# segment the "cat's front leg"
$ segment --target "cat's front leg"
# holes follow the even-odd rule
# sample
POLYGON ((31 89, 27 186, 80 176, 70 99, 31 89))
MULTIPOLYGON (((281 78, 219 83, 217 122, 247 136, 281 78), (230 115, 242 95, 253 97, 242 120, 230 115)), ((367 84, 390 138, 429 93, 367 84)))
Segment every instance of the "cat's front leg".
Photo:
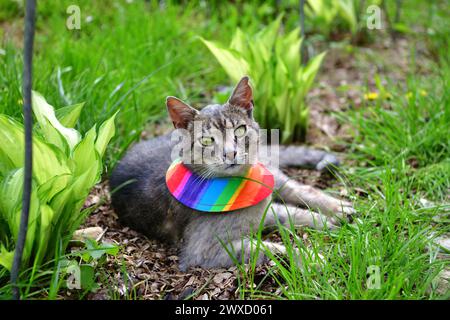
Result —
POLYGON ((277 196, 287 203, 292 205, 305 207, 324 214, 328 216, 335 216, 341 219, 348 219, 355 212, 350 202, 334 198, 321 190, 308 185, 304 185, 288 177, 279 169, 271 168, 275 179, 275 186, 277 190, 277 196))
MULTIPOLYGON (((236 263, 249 263, 252 259, 256 259, 256 264, 259 265, 269 261, 269 257, 265 254, 264 250, 260 245, 260 250, 256 250, 257 246, 256 240, 245 237, 238 240, 227 240, 216 238, 208 243, 200 244, 193 246, 189 244, 182 249, 180 256, 180 262, 179 266, 181 271, 185 271, 190 267, 198 266, 205 268, 227 268, 236 265, 236 263)), ((265 241, 262 244, 274 254, 278 255, 282 255, 286 254, 286 249, 283 245, 265 241)))
POLYGON ((333 230, 338 228, 338 224, 331 218, 325 215, 308 210, 296 207, 288 204, 272 203, 267 213, 264 223, 264 227, 272 229, 279 223, 289 228, 292 224, 294 227, 305 226, 317 229, 328 229, 333 230))

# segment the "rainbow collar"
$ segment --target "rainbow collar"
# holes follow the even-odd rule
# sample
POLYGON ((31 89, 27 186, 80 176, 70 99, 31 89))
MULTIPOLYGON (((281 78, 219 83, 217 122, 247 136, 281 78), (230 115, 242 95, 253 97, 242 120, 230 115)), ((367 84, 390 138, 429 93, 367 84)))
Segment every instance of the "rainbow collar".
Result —
POLYGON ((190 170, 178 159, 173 162, 167 171, 166 176, 166 184, 171 194, 181 203, 195 210, 207 212, 226 212, 244 208, 255 205, 272 194, 274 184, 274 178, 271 172, 260 163, 254 165, 250 168, 245 177, 238 176, 232 177, 218 177, 209 179, 205 179, 190 170))

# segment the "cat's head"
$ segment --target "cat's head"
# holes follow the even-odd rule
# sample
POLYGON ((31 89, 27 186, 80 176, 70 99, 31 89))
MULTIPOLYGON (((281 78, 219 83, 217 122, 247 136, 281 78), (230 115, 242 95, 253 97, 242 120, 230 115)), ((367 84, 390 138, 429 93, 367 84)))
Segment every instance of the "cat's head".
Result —
POLYGON ((223 105, 217 104, 208 105, 198 111, 175 97, 168 97, 166 103, 170 117, 177 132, 181 132, 188 137, 191 155, 182 157, 182 161, 193 171, 205 177, 233 176, 245 174, 249 167, 257 162, 257 152, 259 140, 259 127, 253 117, 253 96, 248 77, 243 77, 236 86, 227 102, 223 105))

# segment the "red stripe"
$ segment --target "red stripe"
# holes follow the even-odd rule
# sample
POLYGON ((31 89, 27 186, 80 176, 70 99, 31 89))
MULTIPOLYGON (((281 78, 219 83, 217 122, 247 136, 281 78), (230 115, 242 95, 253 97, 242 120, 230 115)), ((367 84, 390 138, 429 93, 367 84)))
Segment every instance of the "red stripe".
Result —
POLYGON ((171 193, 175 192, 175 191, 178 186, 182 181, 184 177, 189 171, 187 167, 182 164, 177 164, 170 177, 167 181, 167 185, 171 193))
POLYGON ((256 196, 253 200, 253 204, 259 203, 262 200, 272 193, 274 185, 274 179, 273 175, 263 174, 262 184, 260 189, 256 196))

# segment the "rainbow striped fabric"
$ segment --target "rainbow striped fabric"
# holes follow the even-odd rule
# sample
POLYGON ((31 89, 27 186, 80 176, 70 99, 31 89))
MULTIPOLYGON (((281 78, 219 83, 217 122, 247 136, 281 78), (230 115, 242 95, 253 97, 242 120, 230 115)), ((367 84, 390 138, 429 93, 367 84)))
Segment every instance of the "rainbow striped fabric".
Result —
POLYGON ((274 178, 270 171, 260 163, 252 166, 245 177, 221 177, 205 179, 192 172, 178 159, 171 164, 166 174, 166 184, 171 194, 181 203, 195 210, 207 212, 227 212, 255 205, 272 194, 274 183, 274 178))

